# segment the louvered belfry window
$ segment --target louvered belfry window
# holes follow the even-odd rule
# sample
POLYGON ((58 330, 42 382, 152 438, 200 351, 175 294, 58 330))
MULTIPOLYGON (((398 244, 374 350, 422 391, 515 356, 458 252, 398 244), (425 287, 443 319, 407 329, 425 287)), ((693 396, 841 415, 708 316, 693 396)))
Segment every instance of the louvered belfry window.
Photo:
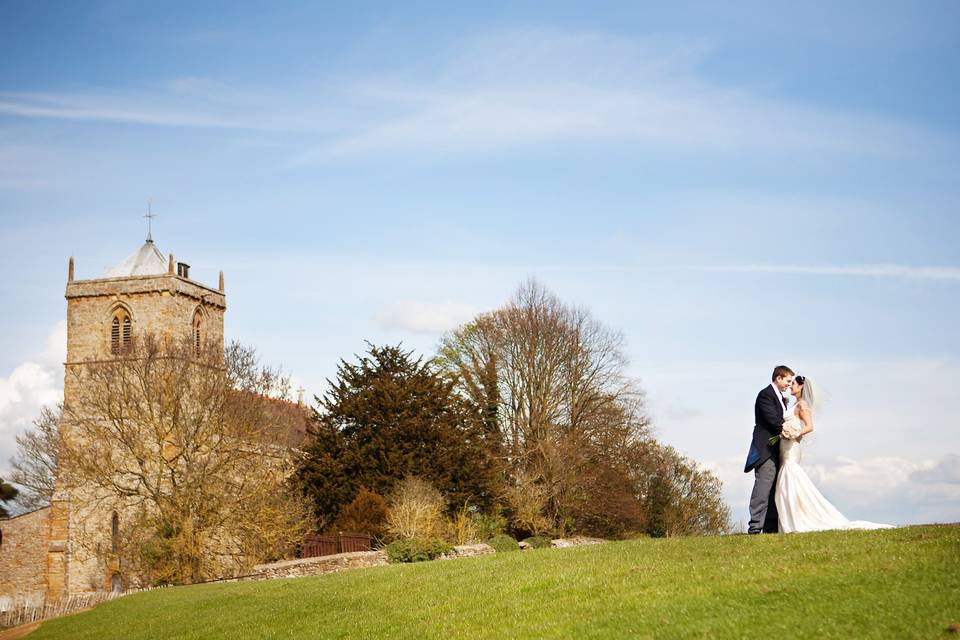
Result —
POLYGON ((120 353, 120 319, 115 315, 112 320, 111 335, 111 352, 115 354, 120 353))
POLYGON ((126 352, 130 348, 132 339, 132 321, 129 315, 126 311, 121 309, 115 312, 111 322, 110 346, 112 354, 121 354, 126 352))
POLYGON ((193 324, 193 336, 195 355, 199 356, 201 352, 201 348, 202 344, 201 339, 202 315, 199 309, 195 312, 193 324))

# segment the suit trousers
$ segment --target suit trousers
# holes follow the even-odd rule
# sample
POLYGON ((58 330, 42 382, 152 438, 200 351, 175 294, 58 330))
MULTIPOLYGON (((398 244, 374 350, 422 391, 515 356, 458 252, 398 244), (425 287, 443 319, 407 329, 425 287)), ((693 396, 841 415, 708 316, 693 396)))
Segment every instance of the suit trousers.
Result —
POLYGON ((748 527, 748 533, 778 533, 777 512, 775 501, 775 486, 778 469, 775 459, 771 457, 755 468, 755 481, 750 501, 750 519, 748 527))

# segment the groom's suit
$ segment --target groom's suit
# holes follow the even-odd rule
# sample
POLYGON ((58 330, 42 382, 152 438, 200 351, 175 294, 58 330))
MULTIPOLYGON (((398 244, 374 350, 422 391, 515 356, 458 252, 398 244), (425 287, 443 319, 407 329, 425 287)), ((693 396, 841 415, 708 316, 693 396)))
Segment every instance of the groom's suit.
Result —
POLYGON ((750 502, 750 510, 751 516, 748 529, 749 533, 770 532, 777 532, 777 514, 774 496, 779 459, 780 442, 771 445, 769 441, 771 437, 781 435, 784 419, 785 405, 779 390, 772 384, 760 391, 755 402, 755 423, 751 445, 745 466, 744 472, 755 471, 755 482, 750 502))

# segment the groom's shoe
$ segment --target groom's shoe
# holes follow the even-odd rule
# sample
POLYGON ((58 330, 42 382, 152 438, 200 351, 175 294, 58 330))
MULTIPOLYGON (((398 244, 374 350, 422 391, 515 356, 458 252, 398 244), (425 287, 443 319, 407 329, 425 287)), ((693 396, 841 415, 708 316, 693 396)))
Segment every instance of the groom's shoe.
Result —
POLYGON ((750 535, 758 535, 763 533, 763 531, 761 530, 749 530, 747 533, 750 535))

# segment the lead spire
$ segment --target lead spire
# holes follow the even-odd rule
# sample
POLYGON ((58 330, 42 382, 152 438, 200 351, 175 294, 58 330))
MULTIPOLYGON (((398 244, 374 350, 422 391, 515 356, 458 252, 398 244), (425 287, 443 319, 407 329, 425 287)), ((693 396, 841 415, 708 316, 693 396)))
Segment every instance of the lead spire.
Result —
POLYGON ((152 235, 152 220, 154 217, 158 217, 158 214, 154 214, 152 211, 152 197, 148 201, 148 213, 143 216, 143 217, 148 219, 148 232, 146 242, 151 243, 153 242, 152 235))

